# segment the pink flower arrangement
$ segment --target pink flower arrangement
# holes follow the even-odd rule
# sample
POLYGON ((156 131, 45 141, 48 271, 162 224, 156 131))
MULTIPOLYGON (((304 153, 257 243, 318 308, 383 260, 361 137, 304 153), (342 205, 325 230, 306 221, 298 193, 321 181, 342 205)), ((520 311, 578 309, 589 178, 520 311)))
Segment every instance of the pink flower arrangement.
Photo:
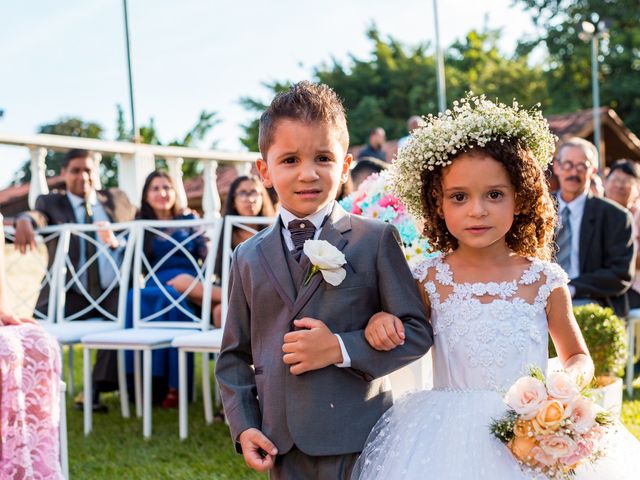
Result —
POLYGON ((532 369, 531 375, 519 378, 506 393, 504 400, 509 409, 503 418, 493 422, 491 432, 506 445, 524 469, 529 469, 553 479, 569 479, 575 474, 575 468, 581 463, 595 461, 602 453, 602 438, 608 425, 612 423, 610 415, 597 407, 581 390, 577 382, 566 372, 551 372, 546 379, 540 370, 532 369))

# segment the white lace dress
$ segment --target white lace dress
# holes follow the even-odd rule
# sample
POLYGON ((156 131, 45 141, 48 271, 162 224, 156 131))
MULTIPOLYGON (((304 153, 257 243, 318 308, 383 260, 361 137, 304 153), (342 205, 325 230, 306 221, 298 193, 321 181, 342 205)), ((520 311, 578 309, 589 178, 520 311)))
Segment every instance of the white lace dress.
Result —
MULTIPOLYGON (((400 399, 377 423, 357 464, 353 478, 366 479, 518 479, 531 478, 530 474, 523 472, 504 445, 491 435, 489 428, 492 419, 501 417, 506 410, 502 396, 518 377, 528 374, 529 366, 536 365, 545 371, 547 362, 548 332, 545 308, 550 292, 568 281, 565 273, 555 264, 534 259, 518 280, 499 283, 457 283, 443 256, 435 256, 414 268, 414 276, 422 282, 431 302, 431 320, 435 336, 433 351, 434 375, 434 390, 415 392, 400 399)), ((640 479, 640 443, 620 424, 608 437, 608 455, 592 466, 586 465, 578 468, 577 479, 640 479)))

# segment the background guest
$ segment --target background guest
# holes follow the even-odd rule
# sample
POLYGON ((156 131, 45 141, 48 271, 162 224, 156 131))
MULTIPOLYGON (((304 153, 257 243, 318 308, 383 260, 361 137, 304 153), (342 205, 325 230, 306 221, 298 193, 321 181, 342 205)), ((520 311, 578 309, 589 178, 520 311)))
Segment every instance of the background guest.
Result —
POLYGON ((388 168, 388 164, 374 157, 363 157, 356 162, 354 167, 350 170, 350 174, 353 186, 353 191, 357 190, 359 186, 367 177, 373 173, 378 173, 388 168))
MULTIPOLYGON (((143 250, 153 272, 146 285, 140 292, 140 318, 149 317, 170 307, 172 300, 180 298, 181 293, 170 285, 171 280, 184 273, 194 277, 198 274, 191 259, 203 261, 207 254, 206 239, 201 235, 189 239, 195 232, 192 227, 164 227, 160 229, 165 236, 145 231, 143 250), (174 250, 176 245, 181 245, 181 249, 174 250)), ((136 219, 147 220, 191 220, 198 217, 190 211, 179 209, 176 202, 176 193, 173 182, 168 174, 162 171, 154 171, 146 178, 142 193, 141 207, 136 219)), ((176 349, 168 348, 153 351, 153 365, 154 389, 160 396, 166 391, 165 397, 161 404, 165 408, 176 408, 178 401, 178 357, 176 349)), ((163 313, 154 317, 153 320, 171 322, 192 320, 177 307, 171 307, 163 313)), ((133 294, 129 291, 125 324, 128 329, 133 323, 133 294)), ((186 311, 196 314, 192 304, 184 299, 179 303, 186 311)), ((188 356, 189 384, 192 380, 193 358, 188 356)), ((127 371, 132 372, 132 355, 128 354, 127 371)))
MULTIPOLYGON (((135 209, 124 192, 118 189, 96 190, 95 183, 98 173, 92 152, 86 150, 72 149, 64 156, 61 172, 65 182, 66 191, 51 193, 37 197, 35 209, 18 215, 15 224, 15 247, 22 253, 35 247, 35 228, 72 223, 121 222, 133 220, 135 209)), ((106 411, 106 406, 99 403, 99 393, 118 389, 116 351, 98 351, 93 373, 94 393, 93 406, 95 411, 106 411)), ((98 298, 111 283, 116 273, 108 259, 103 255, 99 255, 97 262, 93 262, 82 279, 85 288, 92 298, 98 298)), ((89 299, 76 287, 67 290, 65 300, 65 317, 87 309, 77 320, 103 316, 100 312, 90 307, 89 299)), ((89 249, 96 247, 72 235, 69 250, 69 259, 75 269, 84 264, 89 249)), ((113 289, 101 302, 100 306, 114 316, 117 312, 117 289, 113 289)), ((40 292, 36 308, 40 312, 47 312, 49 293, 47 285, 40 292)), ((52 241, 47 243, 48 255, 47 270, 51 270, 58 241, 52 241)), ((76 399, 77 408, 82 408, 82 393, 76 399)))
POLYGON ((569 289, 575 304, 590 302, 595 302, 612 307, 619 316, 628 313, 628 300, 625 292, 629 289, 635 268, 635 254, 632 233, 632 220, 629 212, 612 201, 594 196, 589 190, 591 179, 596 172, 597 150, 593 144, 581 138, 573 138, 558 147, 553 169, 561 188, 556 192, 560 225, 556 235, 557 261, 570 277, 569 289))
MULTIPOLYGON (((633 234, 636 253, 640 244, 640 212, 637 207, 637 202, 640 195, 640 170, 636 162, 630 160, 622 159, 614 162, 611 166, 605 182, 605 193, 606 197, 616 202, 630 211, 633 217, 633 234)), ((632 286, 627 293, 630 308, 640 308, 640 256, 636 255, 635 270, 635 274, 632 286)))
POLYGON ((381 127, 375 127, 369 131, 369 138, 367 146, 362 149, 358 154, 358 159, 365 157, 374 157, 387 162, 386 154, 383 149, 384 144, 386 140, 386 135, 385 130, 381 127))

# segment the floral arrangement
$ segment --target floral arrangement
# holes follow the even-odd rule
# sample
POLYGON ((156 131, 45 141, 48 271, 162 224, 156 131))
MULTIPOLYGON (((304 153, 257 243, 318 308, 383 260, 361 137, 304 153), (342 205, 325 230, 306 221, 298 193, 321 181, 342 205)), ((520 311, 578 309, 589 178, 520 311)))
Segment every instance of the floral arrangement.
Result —
POLYGON ((594 462, 602 453, 602 438, 606 428, 612 421, 610 414, 598 408, 593 401, 589 399, 570 375, 563 371, 550 373, 546 379, 539 369, 532 369, 530 375, 518 379, 505 395, 504 400, 510 409, 503 418, 493 422, 491 429, 493 435, 506 444, 523 468, 553 479, 567 479, 573 477, 576 467, 583 462, 594 462))
POLYGON ((511 106, 487 100, 484 95, 478 97, 469 92, 465 98, 453 102, 453 109, 435 116, 431 114, 424 118, 424 124, 412 132, 407 144, 399 151, 391 170, 391 186, 394 193, 403 201, 410 213, 418 217, 421 213, 421 175, 423 171, 448 166, 451 162, 451 156, 477 146, 484 146, 488 141, 518 139, 524 148, 528 149, 544 169, 552 159, 556 138, 550 131, 547 123, 537 105, 529 111, 521 109, 515 99, 511 106))
POLYGON ((341 206, 351 213, 393 224, 399 232, 403 243, 403 250, 408 263, 412 266, 421 260, 427 252, 429 247, 428 241, 420 235, 416 227, 416 221, 406 210, 404 205, 391 191, 388 170, 380 173, 374 173, 362 182, 357 191, 340 201, 341 206))
POLYGON ((326 282, 334 286, 338 286, 343 281, 346 276, 346 271, 342 266, 346 264, 346 259, 343 253, 330 243, 324 240, 306 240, 302 249, 313 265, 305 280, 304 285, 307 285, 311 279, 316 273, 320 272, 326 282))

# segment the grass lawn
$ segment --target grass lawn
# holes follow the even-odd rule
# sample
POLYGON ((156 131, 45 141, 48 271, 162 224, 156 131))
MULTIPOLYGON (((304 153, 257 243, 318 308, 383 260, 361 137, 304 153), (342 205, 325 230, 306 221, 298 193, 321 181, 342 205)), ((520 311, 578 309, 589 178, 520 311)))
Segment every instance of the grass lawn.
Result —
MULTIPOLYGON (((118 397, 114 394, 104 396, 104 401, 109 407, 109 414, 93 414, 93 433, 84 438, 82 412, 72 408, 72 401, 67 399, 67 412, 70 474, 73 479, 127 479, 146 480, 169 479, 173 480, 186 479, 192 480, 203 479, 215 480, 228 479, 263 479, 267 477, 251 472, 245 465, 242 457, 235 452, 226 425, 221 423, 205 424, 201 398, 189 407, 189 438, 182 443, 178 437, 178 410, 153 409, 153 436, 145 441, 142 436, 142 420, 135 417, 135 410, 132 405, 132 419, 123 419, 120 414, 118 397)), ((636 437, 640 440, 640 388, 635 388, 635 401, 624 400, 622 420, 636 437)), ((80 389, 82 375, 81 360, 75 363, 75 381, 80 389)), ((82 359, 81 348, 75 350, 75 359, 82 359)), ((200 363, 197 358, 196 369, 200 363)), ((198 370, 195 377, 200 378, 198 370)))

